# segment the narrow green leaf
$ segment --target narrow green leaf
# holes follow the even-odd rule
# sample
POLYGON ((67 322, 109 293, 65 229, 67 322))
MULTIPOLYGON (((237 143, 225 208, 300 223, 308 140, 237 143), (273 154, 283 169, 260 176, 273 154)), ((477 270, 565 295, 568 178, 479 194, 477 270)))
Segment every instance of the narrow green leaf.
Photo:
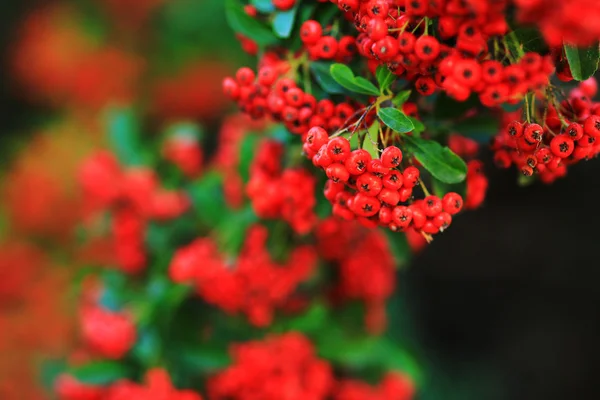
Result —
POLYGON ((258 44, 264 46, 276 43, 278 40, 271 30, 257 20, 251 17, 245 13, 241 5, 235 0, 226 0, 225 7, 227 20, 229 24, 234 31, 243 35, 253 40, 258 44))
POLYGON ((377 68, 376 73, 376 78, 379 85, 380 90, 382 93, 389 88, 394 81, 396 77, 387 67, 382 65, 377 68))
POLYGON ((510 32, 504 39, 510 53, 517 61, 521 58, 524 54, 523 46, 514 32, 510 32))
POLYGON ((411 94, 411 90, 405 90, 396 94, 396 96, 392 99, 392 103, 397 107, 399 107, 405 103, 409 98, 411 94))
POLYGON ((574 46, 566 44, 564 46, 565 53, 567 57, 573 78, 578 81, 582 81, 591 77, 596 71, 598 67, 598 61, 600 57, 598 43, 595 44, 586 48, 578 48, 574 46))
POLYGON ((330 66, 330 74, 335 81, 343 87, 353 92, 375 96, 379 96, 379 90, 370 82, 364 78, 360 77, 355 77, 351 69, 347 65, 337 63, 330 66))
POLYGON ((404 133, 412 131, 414 129, 414 125, 412 121, 401 111, 395 108, 391 107, 388 107, 379 109, 378 115, 379 119, 386 125, 393 130, 400 133, 404 133))
POLYGON ((257 135, 250 133, 244 137, 240 146, 239 161, 238 170, 243 181, 243 182, 247 182, 249 179, 249 174, 250 166, 254 157, 255 152, 254 151, 259 141, 260 137, 257 135))
POLYGON ((419 135, 423 132, 425 131, 425 125, 419 120, 413 117, 408 116, 409 120, 413 123, 414 128, 412 132, 413 132, 413 135, 419 135))
POLYGON ((379 149, 377 144, 378 140, 380 125, 378 121, 375 121, 369 128, 367 132, 362 139, 362 143, 361 148, 365 150, 370 154, 372 158, 376 159, 380 157, 379 149))
POLYGON ((404 136, 405 148, 410 153, 420 162, 423 167, 431 173, 434 177, 442 182, 452 184, 461 182, 465 179, 467 171, 467 167, 464 161, 447 147, 443 147, 437 142, 409 136, 404 136))
POLYGON ((142 165, 142 160, 139 149, 140 134, 140 130, 137 118, 133 111, 129 109, 120 109, 116 108, 108 111, 107 118, 107 126, 108 136, 112 146, 120 162, 128 166, 142 165))
POLYGON ((94 362, 78 367, 71 369, 70 372, 79 382, 90 385, 107 385, 118 380, 129 377, 129 370, 121 363, 114 361, 100 361, 98 362, 94 362))
POLYGON ((320 85, 322 89, 331 94, 341 94, 345 92, 345 89, 332 78, 330 71, 331 63, 325 62, 310 62, 310 68, 316 81, 320 85))
POLYGON ((222 186, 222 177, 215 173, 208 173, 198 180, 194 182, 187 190, 189 197, 192 201, 193 206, 193 210, 199 222, 208 227, 213 227, 220 222, 227 210, 223 207, 224 201, 224 196, 222 186))
POLYGON ((275 34, 280 38, 289 38, 291 34, 298 9, 298 5, 289 10, 276 13, 272 23, 275 34))

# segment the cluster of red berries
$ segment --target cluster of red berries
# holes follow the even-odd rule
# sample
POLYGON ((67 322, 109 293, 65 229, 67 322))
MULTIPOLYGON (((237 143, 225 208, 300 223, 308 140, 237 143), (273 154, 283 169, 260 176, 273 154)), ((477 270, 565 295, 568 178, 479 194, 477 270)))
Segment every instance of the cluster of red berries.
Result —
POLYGON ((323 29, 320 23, 314 20, 307 20, 302 25, 300 29, 300 37, 307 51, 309 57, 312 61, 323 60, 334 60, 337 62, 349 62, 356 53, 356 41, 355 37, 348 35, 342 37, 338 40, 333 36, 324 35, 323 29))
POLYGON ((314 347, 310 341, 299 333, 292 332, 279 336, 270 337, 262 341, 254 341, 231 346, 231 353, 233 364, 209 380, 208 387, 208 397, 216 400, 227 399, 261 399, 266 400, 295 399, 326 399, 333 386, 333 379, 332 369, 326 361, 317 358, 314 347))
MULTIPOLYGON (((492 148, 495 152, 494 158, 498 167, 507 168, 514 164, 526 176, 530 176, 536 173, 543 182, 550 183, 566 174, 567 166, 596 156, 600 150, 600 104, 589 100, 597 93, 597 85, 595 79, 591 78, 572 90, 569 97, 561 102, 545 106, 543 120, 540 124, 536 123, 521 122, 513 120, 506 124, 506 128, 495 137, 492 143, 492 148)), ((507 114, 505 118, 511 118, 514 114, 507 114)))
POLYGON ((409 205, 403 205, 412 199, 414 187, 420 183, 420 170, 412 165, 401 170, 402 152, 398 147, 389 146, 383 150, 379 158, 372 158, 369 152, 363 149, 352 150, 349 140, 340 136, 330 138, 325 130, 319 127, 312 127, 307 134, 303 149, 314 165, 323 169, 329 179, 325 187, 325 196, 333 205, 333 214, 346 219, 356 219, 365 226, 388 226, 392 231, 405 230, 412 227, 429 234, 435 234, 449 226, 453 215, 462 210, 462 199, 457 193, 449 193, 442 199, 432 195, 428 196, 422 201, 414 201, 409 205))
POLYGON ((236 260, 231 261, 221 254, 215 242, 209 238, 201 238, 178 250, 171 261, 169 272, 171 279, 178 283, 193 283, 199 296, 209 303, 216 305, 228 313, 242 312, 247 315, 251 323, 257 326, 266 326, 271 323, 275 309, 283 305, 299 284, 308 278, 316 266, 316 252, 311 246, 299 246, 290 251, 286 262, 282 265, 273 261, 266 246, 268 232, 265 227, 256 225, 248 229, 243 249, 236 260))
POLYGON ((158 187, 158 179, 152 170, 144 168, 132 168, 123 170, 113 155, 107 152, 100 152, 87 159, 81 167, 79 175, 79 181, 83 189, 87 208, 93 212, 100 210, 110 209, 115 214, 112 222, 115 251, 120 268, 124 271, 130 273, 136 273, 143 269, 146 263, 146 257, 144 247, 144 235, 146 221, 150 219, 159 220, 168 220, 178 217, 186 211, 191 203, 183 193, 165 190, 158 187))
POLYGON ((94 305, 85 305, 80 312, 82 335, 84 340, 88 347, 102 357, 110 359, 122 359, 135 343, 137 338, 136 329, 131 317, 125 313, 121 312, 113 312, 94 305))
POLYGON ((410 378, 403 374, 395 372, 391 372, 386 374, 378 385, 372 386, 364 382, 355 380, 347 379, 341 381, 337 384, 333 398, 335 400, 408 400, 412 399, 415 393, 415 389, 414 384, 410 378))
POLYGON ((265 140, 259 145, 250 169, 250 179, 246 187, 246 191, 251 201, 253 209, 258 216, 265 219, 282 219, 290 224, 297 234, 306 234, 313 228, 317 219, 314 209, 316 204, 315 191, 316 179, 307 170, 300 168, 287 168, 282 170, 280 160, 284 149, 281 143, 271 140, 265 140))
POLYGON ((170 376, 165 370, 158 368, 154 368, 146 372, 145 378, 146 384, 142 385, 126 380, 118 381, 108 387, 83 384, 72 376, 67 374, 61 375, 57 380, 55 386, 57 394, 61 400, 202 400, 203 397, 191 390, 179 390, 173 387, 170 376))
POLYGON ((356 109, 351 103, 343 102, 336 105, 331 100, 325 99, 318 102, 313 95, 307 93, 296 85, 294 80, 283 76, 289 68, 289 64, 281 62, 277 59, 265 56, 262 61, 263 66, 259 69, 258 76, 249 68, 243 67, 237 71, 235 79, 231 77, 225 78, 223 85, 224 92, 230 98, 237 101, 239 108, 245 113, 256 119, 269 117, 276 121, 282 122, 290 132, 299 135, 304 133, 311 126, 323 126, 332 132, 346 125, 354 115, 356 109))
POLYGON ((540 28, 545 40, 550 46, 562 47, 563 41, 571 44, 584 46, 591 45, 596 42, 600 36, 600 27, 596 22, 600 17, 600 3, 594 0, 574 0, 567 2, 557 2, 550 0, 514 0, 518 11, 517 15, 520 22, 536 24, 540 28))
POLYGON ((339 280, 336 295, 342 299, 357 299, 363 301, 366 307, 365 324, 369 332, 379 333, 385 330, 386 325, 385 302, 392 294, 396 286, 394 260, 385 236, 379 230, 365 229, 354 221, 346 221, 335 218, 329 218, 322 221, 316 229, 317 241, 320 252, 325 260, 335 263, 339 270, 339 280))
POLYGON ((483 163, 478 160, 472 160, 467 163, 468 170, 466 180, 466 196, 464 204, 465 209, 476 209, 480 207, 484 201, 486 196, 488 185, 488 180, 483 171, 483 163))

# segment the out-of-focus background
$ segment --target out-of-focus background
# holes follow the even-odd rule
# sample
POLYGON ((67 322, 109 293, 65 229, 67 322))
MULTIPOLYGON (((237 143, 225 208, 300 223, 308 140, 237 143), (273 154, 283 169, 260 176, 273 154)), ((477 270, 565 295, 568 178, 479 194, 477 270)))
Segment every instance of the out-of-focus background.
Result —
MULTIPOLYGON (((87 154, 107 144, 97 115, 111 104, 132 105, 149 115, 148 124, 159 125, 178 119, 199 121, 209 127, 217 123, 229 106, 221 94, 221 79, 247 60, 225 21, 222 0, 107 0, 27 1, 7 0, 0 5, 0 309, 0 399, 43 399, 44 361, 66 353, 76 339, 71 318, 75 296, 69 283, 83 275, 72 261, 105 254, 102 244, 73 255, 78 233, 76 221, 85 213, 76 188, 77 166, 87 154)), ((450 233, 441 236, 417 257, 400 282, 408 303, 409 319, 425 352, 438 367, 435 376, 456 388, 452 398, 503 399, 599 399, 596 373, 600 350, 597 338, 600 333, 600 267, 597 240, 600 161, 594 161, 573 167, 568 177, 550 186, 537 184, 524 188, 516 186, 513 172, 496 172, 488 161, 491 187, 485 207, 457 218, 450 233)))

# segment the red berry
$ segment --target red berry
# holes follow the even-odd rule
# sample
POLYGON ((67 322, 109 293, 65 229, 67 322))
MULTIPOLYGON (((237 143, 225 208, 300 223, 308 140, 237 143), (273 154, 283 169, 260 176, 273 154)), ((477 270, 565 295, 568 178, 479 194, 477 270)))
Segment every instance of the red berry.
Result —
POLYGON ((233 78, 229 77, 228 77, 223 80, 223 91, 226 96, 233 100, 237 100, 239 96, 240 92, 240 89, 238 84, 233 78))
POLYGON ((438 41, 435 37, 431 36, 421 36, 416 40, 415 44, 414 51, 416 55, 420 60, 427 61, 431 61, 435 60, 438 56, 440 52, 440 45, 438 41))
POLYGON ((389 168, 394 168, 399 166, 402 161, 402 151, 398 147, 394 146, 388 146, 381 154, 380 158, 384 167, 389 168))
POLYGON ((550 148, 553 154, 558 157, 565 158, 571 155, 574 149, 574 144, 573 140, 566 135, 562 134, 553 138, 550 144, 550 148))
POLYGON ((331 163, 326 169, 326 176, 334 182, 347 182, 350 176, 349 172, 346 169, 343 164, 337 163, 331 163))
POLYGON ((586 134, 592 137, 596 138, 600 137, 600 116, 594 115, 590 115, 586 120, 584 124, 584 130, 586 134))
POLYGON ((356 186, 358 191, 372 197, 377 196, 382 189, 383 185, 381 179, 373 174, 367 172, 359 176, 356 180, 356 186))
POLYGON ((413 209, 405 206, 395 206, 392 212, 392 217, 393 221, 398 227, 403 228, 407 228, 410 224, 413 218, 413 209))
POLYGON ((403 53, 412 53, 413 50, 415 45, 416 39, 414 35, 411 33, 406 31, 401 34, 398 37, 399 51, 403 53))
POLYGON ((442 202, 442 207, 445 212, 451 215, 454 215, 460 212, 463 206, 463 201, 462 197, 458 194, 454 192, 449 192, 443 197, 442 202))
POLYGON ((353 200, 353 205, 352 209, 360 216, 369 217, 374 215, 378 213, 381 207, 380 201, 374 197, 368 196, 362 193, 357 193, 353 200))
POLYGON ((400 199, 400 197, 398 192, 399 191, 386 188, 382 188, 377 197, 380 201, 387 204, 391 206, 395 206, 399 203, 400 199))
POLYGON ((289 10, 295 6, 296 0, 272 0, 273 5, 278 9, 284 11, 289 10))
POLYGON ((449 213, 445 212, 441 212, 433 218, 433 224, 442 231, 443 230, 450 226, 450 225, 452 221, 452 217, 449 213))
POLYGON ((358 175, 362 174, 366 171, 369 164, 372 158, 368 151, 362 149, 358 149, 351 152, 350 156, 345 160, 345 166, 349 173, 353 175, 358 175))
POLYGON ((337 161, 345 161, 349 156, 351 151, 350 144, 347 139, 340 137, 336 137, 331 139, 327 145, 327 151, 332 160, 337 161))
POLYGON ((277 77, 277 74, 275 69, 270 67, 264 67, 259 70, 258 77, 258 81, 261 85, 270 87, 275 81, 277 77))
POLYGON ((507 127, 507 132, 510 136, 515 137, 519 137, 523 136, 524 130, 523 125, 518 121, 512 121, 507 127))
POLYGON ((328 144, 328 133, 322 128, 318 126, 314 126, 308 131, 307 136, 305 141, 309 146, 310 149, 314 151, 318 151, 322 146, 328 144))
POLYGON ((533 123, 527 125, 524 130, 524 134, 523 137, 527 142, 532 143, 540 142, 542 140, 543 136, 543 129, 539 124, 533 123))
POLYGON ((425 96, 429 96, 433 94, 435 92, 436 86, 435 81, 430 77, 424 77, 422 76, 417 79, 415 83, 415 87, 417 91, 421 94, 425 96))
POLYGON ((565 133, 573 140, 579 140, 582 136, 583 138, 584 131, 583 126, 577 123, 572 123, 566 128, 565 133))
POLYGON ((383 176, 382 181, 384 187, 394 190, 398 190, 402 187, 404 178, 402 174, 398 171, 390 171, 389 173, 383 176))
POLYGON ((425 214, 429 217, 433 217, 437 215, 441 212, 443 208, 442 201, 439 197, 432 195, 425 197, 423 204, 423 210, 425 214))
POLYGON ((338 43, 334 37, 328 36, 324 36, 319 39, 315 45, 317 48, 319 57, 323 59, 330 59, 334 58, 337 52, 338 48, 338 43))
POLYGON ((552 154, 549 148, 545 147, 541 147, 535 151, 534 155, 536 158, 538 163, 543 164, 545 164, 552 160, 552 154))
POLYGON ((374 41, 378 41, 382 39, 387 36, 388 32, 388 27, 384 20, 377 18, 373 18, 368 22, 366 31, 370 38, 374 41))
POLYGON ((253 70, 247 67, 241 67, 236 73, 236 79, 238 83, 242 86, 250 86, 254 81, 256 76, 253 70))
POLYGON ((404 182, 404 186, 410 188, 414 187, 419 181, 420 176, 420 172, 416 167, 412 166, 410 166, 405 169, 403 173, 404 182))
POLYGON ((466 87, 472 87, 481 82, 481 67, 477 61, 470 59, 466 59, 457 61, 454 67, 453 77, 458 83, 463 85, 466 87))
POLYGON ((306 20, 302 25, 300 29, 300 37, 303 43, 310 45, 314 44, 321 38, 322 34, 322 28, 318 21, 312 20, 306 20))

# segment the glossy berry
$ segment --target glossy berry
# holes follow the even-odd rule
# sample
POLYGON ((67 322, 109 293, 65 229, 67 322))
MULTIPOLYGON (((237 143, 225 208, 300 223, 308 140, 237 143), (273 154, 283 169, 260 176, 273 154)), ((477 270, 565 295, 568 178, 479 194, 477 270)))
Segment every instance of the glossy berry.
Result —
POLYGON ((532 143, 540 142, 542 140, 543 134, 543 129, 539 124, 533 123, 527 125, 524 130, 524 134, 523 137, 527 142, 532 143))
POLYGON ((323 32, 320 23, 314 20, 306 20, 302 25, 300 29, 300 37, 303 43, 310 45, 315 44, 321 37, 323 32))
POLYGON ((345 161, 349 156, 351 152, 350 144, 347 139, 340 137, 336 137, 331 139, 327 145, 327 152, 330 158, 335 161, 345 161))
POLYGON ((358 175, 362 174, 366 171, 369 164, 371 160, 371 156, 368 151, 362 149, 358 149, 351 152, 350 156, 345 160, 345 166, 349 173, 353 175, 358 175))
POLYGON ((463 206, 463 201, 462 196, 454 192, 450 192, 445 195, 442 200, 442 207, 445 212, 451 215, 454 215, 460 212, 463 206))
POLYGON ((382 163, 384 167, 389 168, 394 168, 399 166, 402 161, 402 151, 398 147, 394 146, 390 146, 384 149, 380 157, 382 163))
POLYGON ((377 196, 383 187, 382 180, 378 177, 373 174, 369 173, 365 173, 356 178, 356 186, 358 191, 372 197, 377 196))
POLYGON ((347 182, 350 176, 349 172, 348 172, 343 164, 338 163, 334 163, 329 165, 326 169, 326 176, 334 182, 347 182))
POLYGON ((440 45, 438 41, 435 37, 431 36, 420 36, 416 41, 414 47, 414 51, 416 55, 420 60, 427 61, 431 61, 435 60, 438 56, 440 52, 440 45))
POLYGON ((559 135, 554 137, 550 143, 550 148, 553 154, 558 157, 565 158, 571 155, 574 149, 574 142, 569 136, 565 135, 559 135))
POLYGON ((507 127, 507 131, 510 136, 517 138, 523 136, 524 130, 523 125, 518 121, 512 121, 507 127))
POLYGON ((425 197, 423 204, 423 210, 425 214, 429 217, 433 217, 442 212, 443 206, 442 201, 439 197, 432 195, 425 197))

